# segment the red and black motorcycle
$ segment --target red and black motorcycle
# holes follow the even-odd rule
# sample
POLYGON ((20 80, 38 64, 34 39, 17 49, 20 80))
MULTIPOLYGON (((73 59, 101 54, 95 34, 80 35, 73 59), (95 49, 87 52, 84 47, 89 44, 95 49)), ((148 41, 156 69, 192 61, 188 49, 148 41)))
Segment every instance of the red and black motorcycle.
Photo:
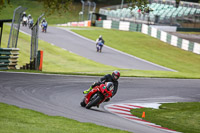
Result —
POLYGON ((100 85, 95 87, 86 95, 81 103, 80 103, 82 107, 87 107, 85 108, 89 109, 93 106, 95 106, 99 107, 99 105, 107 99, 111 97, 112 95, 112 94, 114 87, 112 82, 108 82, 104 84, 102 84, 100 85))

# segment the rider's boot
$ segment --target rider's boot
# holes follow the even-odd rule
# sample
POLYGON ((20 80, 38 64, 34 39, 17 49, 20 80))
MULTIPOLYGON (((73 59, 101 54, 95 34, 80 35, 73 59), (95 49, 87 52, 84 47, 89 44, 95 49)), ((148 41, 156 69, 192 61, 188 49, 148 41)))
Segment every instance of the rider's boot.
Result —
POLYGON ((87 90, 83 91, 83 94, 85 94, 89 93, 92 89, 91 85, 90 88, 87 90))

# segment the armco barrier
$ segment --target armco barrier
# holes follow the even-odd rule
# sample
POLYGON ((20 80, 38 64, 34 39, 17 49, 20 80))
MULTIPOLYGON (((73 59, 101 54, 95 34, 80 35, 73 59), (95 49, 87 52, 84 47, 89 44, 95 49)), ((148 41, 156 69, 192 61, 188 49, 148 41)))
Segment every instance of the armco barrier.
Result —
POLYGON ((143 24, 142 26, 142 30, 141 32, 145 34, 149 35, 160 40, 169 44, 180 48, 184 50, 194 52, 192 53, 200 54, 200 44, 180 38, 176 36, 175 36, 163 31, 161 31, 153 27, 151 27, 147 25, 143 24))
POLYGON ((17 48, 0 48, 0 70, 16 69, 16 66, 18 61, 17 61, 19 53, 19 49, 17 48))

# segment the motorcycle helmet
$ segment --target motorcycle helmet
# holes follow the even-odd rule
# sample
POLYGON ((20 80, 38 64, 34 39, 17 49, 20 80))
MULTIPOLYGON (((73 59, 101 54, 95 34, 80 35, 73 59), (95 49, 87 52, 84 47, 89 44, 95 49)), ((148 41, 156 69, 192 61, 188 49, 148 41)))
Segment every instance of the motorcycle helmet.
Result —
POLYGON ((100 35, 99 37, 101 40, 102 36, 102 35, 100 35))
POLYGON ((107 82, 106 85, 107 90, 112 91, 114 88, 114 86, 112 82, 107 82))
POLYGON ((120 76, 120 72, 119 71, 115 71, 112 73, 112 77, 114 81, 117 81, 118 80, 120 76))

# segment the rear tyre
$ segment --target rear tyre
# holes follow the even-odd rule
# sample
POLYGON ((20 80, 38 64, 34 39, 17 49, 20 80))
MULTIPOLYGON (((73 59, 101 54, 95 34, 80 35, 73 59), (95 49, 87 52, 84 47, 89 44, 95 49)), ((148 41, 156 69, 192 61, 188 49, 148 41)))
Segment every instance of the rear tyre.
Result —
POLYGON ((89 102, 86 106, 87 109, 89 109, 93 106, 95 106, 100 102, 101 98, 102 97, 98 96, 96 98, 89 102))
POLYGON ((84 107, 86 106, 85 101, 85 97, 80 104, 83 108, 84 107))

